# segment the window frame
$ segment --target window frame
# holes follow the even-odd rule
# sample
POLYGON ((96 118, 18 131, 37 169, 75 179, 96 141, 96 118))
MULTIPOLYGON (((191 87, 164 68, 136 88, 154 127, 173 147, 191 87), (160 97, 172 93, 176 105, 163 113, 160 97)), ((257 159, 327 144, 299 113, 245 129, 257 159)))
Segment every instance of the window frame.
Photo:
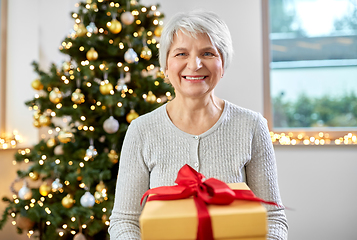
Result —
POLYGON ((337 128, 333 127, 329 128, 284 128, 274 129, 273 123, 273 119, 270 83, 270 62, 271 58, 270 53, 270 36, 269 38, 270 30, 269 23, 270 18, 269 13, 269 0, 261 0, 262 32, 262 50, 263 72, 263 96, 264 102, 263 106, 264 110, 264 115, 268 122, 268 126, 271 132, 272 141, 276 145, 357 145, 356 137, 357 133, 357 128, 337 128))
POLYGON ((5 119, 6 111, 6 73, 7 41, 7 16, 8 0, 0 0, 1 11, 0 20, 0 25, 1 29, 0 36, 0 44, 1 42, 0 51, 0 105, 0 136, 4 134, 5 134, 6 128, 6 117, 5 119))

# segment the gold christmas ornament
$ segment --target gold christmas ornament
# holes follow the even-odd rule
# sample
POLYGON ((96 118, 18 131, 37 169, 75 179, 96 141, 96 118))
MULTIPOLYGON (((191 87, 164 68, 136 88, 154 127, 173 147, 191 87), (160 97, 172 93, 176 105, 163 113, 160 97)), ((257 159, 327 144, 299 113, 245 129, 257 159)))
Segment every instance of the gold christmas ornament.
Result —
POLYGON ((66 194, 68 195, 64 197, 61 202, 64 207, 67 208, 71 208, 74 204, 75 201, 74 200, 72 195, 70 194, 66 194))
POLYGON ((98 59, 98 53, 92 46, 90 49, 86 54, 86 56, 89 61, 96 60, 98 59))
POLYGON ((60 102, 63 98, 63 94, 62 93, 58 88, 54 88, 50 93, 49 95, 49 99, 52 103, 56 104, 60 102))
POLYGON ((33 225, 34 227, 35 222, 28 218, 20 215, 16 220, 16 226, 21 229, 24 230, 28 230, 32 229, 33 225))
POLYGON ((154 35, 158 37, 161 37, 161 35, 163 28, 162 26, 160 26, 156 27, 156 29, 154 31, 154 35))
POLYGON ((152 52, 150 48, 148 46, 144 46, 142 49, 140 56, 142 58, 146 60, 150 60, 152 56, 152 52))
POLYGON ((51 148, 55 146, 56 145, 56 141, 55 138, 51 138, 49 139, 48 139, 46 143, 47 147, 51 148))
POLYGON ((82 37, 83 35, 84 37, 87 32, 87 30, 83 23, 80 23, 77 27, 76 34, 77 32, 77 36, 82 37))
POLYGON ((33 171, 29 173, 29 176, 31 180, 35 181, 39 179, 39 173, 35 172, 37 171, 33 171))
POLYGON ((110 93, 114 88, 112 84, 110 83, 104 83, 102 84, 101 84, 99 88, 100 92, 104 95, 106 95, 110 94, 110 93))
POLYGON ((100 192, 104 191, 102 190, 107 188, 106 187, 103 181, 99 181, 101 182, 97 184, 96 187, 96 191, 100 192))
POLYGON ((122 30, 122 26, 120 22, 116 19, 112 19, 110 23, 109 25, 108 23, 108 28, 112 33, 117 34, 122 30))
POLYGON ((152 92, 153 91, 149 91, 147 96, 146 101, 150 103, 155 103, 157 98, 156 97, 152 92))
POLYGON ((72 135, 74 134, 70 132, 60 131, 58 135, 58 140, 62 143, 67 143, 71 141, 74 135, 72 135))
POLYGON ((114 150, 113 149, 108 153, 108 157, 113 164, 116 164, 118 161, 119 157, 118 153, 114 150))
POLYGON ((71 70, 71 63, 66 61, 67 62, 64 62, 62 66, 64 71, 67 72, 70 70, 71 70))
POLYGON ((36 80, 32 81, 31 85, 33 89, 38 90, 42 90, 44 86, 43 85, 39 79, 34 79, 36 80))
POLYGON ((73 240, 87 240, 84 234, 80 232, 76 234, 73 238, 73 240))
POLYGON ((71 98, 72 102, 77 103, 75 104, 80 104, 85 102, 85 97, 83 93, 82 94, 80 89, 76 89, 75 92, 72 93, 71 98))
POLYGON ((128 114, 127 113, 126 119, 128 123, 131 123, 131 121, 137 118, 138 116, 139 118, 139 114, 133 109, 132 108, 128 114))
POLYGON ((47 182, 45 182, 40 186, 39 191, 42 196, 46 196, 50 193, 52 189, 51 186, 48 185, 47 182))
POLYGON ((40 124, 40 126, 49 126, 51 123, 51 118, 49 116, 45 115, 41 115, 39 118, 39 120, 38 120, 40 124))
POLYGON ((41 127, 41 125, 39 121, 40 120, 34 120, 33 125, 34 126, 37 128, 41 127))
POLYGON ((79 167, 77 170, 77 181, 81 181, 83 178, 84 177, 80 175, 81 173, 81 171, 79 167))

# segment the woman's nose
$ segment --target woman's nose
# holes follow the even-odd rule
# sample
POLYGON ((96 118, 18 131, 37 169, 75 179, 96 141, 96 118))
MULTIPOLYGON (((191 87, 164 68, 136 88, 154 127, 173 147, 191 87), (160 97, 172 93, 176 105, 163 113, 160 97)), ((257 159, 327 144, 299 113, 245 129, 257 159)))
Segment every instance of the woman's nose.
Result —
POLYGON ((188 68, 194 71, 195 71, 201 68, 202 67, 202 63, 200 58, 197 56, 193 56, 189 58, 188 64, 188 68))

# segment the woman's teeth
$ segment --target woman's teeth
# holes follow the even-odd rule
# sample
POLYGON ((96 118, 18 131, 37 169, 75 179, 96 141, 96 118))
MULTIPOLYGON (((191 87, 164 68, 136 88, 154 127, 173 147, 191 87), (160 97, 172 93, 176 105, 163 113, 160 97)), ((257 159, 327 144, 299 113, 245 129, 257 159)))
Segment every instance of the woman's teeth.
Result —
POLYGON ((185 76, 184 78, 188 80, 201 80, 205 78, 205 76, 199 77, 191 77, 185 76))

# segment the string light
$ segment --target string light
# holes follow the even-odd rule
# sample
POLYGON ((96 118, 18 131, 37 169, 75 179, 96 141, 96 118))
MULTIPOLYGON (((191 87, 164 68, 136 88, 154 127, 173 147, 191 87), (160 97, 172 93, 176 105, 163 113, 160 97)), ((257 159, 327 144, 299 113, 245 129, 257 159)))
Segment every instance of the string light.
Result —
POLYGON ((355 134, 349 133, 341 137, 335 138, 330 137, 329 133, 320 132, 314 136, 305 135, 304 133, 295 134, 291 132, 287 133, 278 133, 270 132, 271 139, 274 145, 353 145, 357 144, 357 137, 355 134))
POLYGON ((14 130, 12 136, 9 136, 5 135, 0 137, 0 149, 16 148, 14 147, 16 147, 18 143, 22 142, 22 139, 16 130, 14 130))

